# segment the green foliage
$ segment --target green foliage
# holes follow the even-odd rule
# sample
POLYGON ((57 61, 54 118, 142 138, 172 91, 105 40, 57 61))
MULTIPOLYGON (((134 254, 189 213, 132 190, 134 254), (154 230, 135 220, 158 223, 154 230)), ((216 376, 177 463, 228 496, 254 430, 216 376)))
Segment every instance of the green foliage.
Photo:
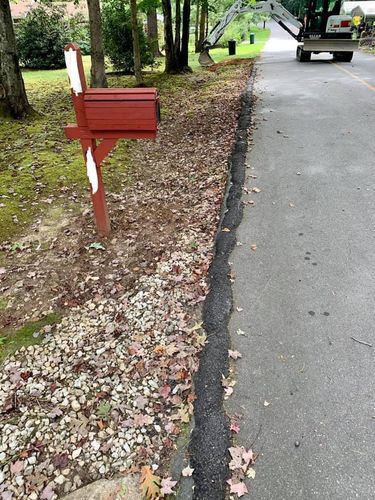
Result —
POLYGON ((27 68, 36 69, 53 69, 65 67, 63 47, 69 42, 69 26, 64 17, 64 10, 58 6, 52 4, 48 5, 41 5, 31 11, 17 26, 16 34, 17 36, 17 46, 20 63, 27 68))
MULTIPOLYGON (((120 0, 104 0, 102 7, 103 31, 105 49, 106 53, 115 69, 127 73, 133 73, 134 69, 133 47, 131 25, 131 18, 129 6, 120 0)), ((154 64, 154 57, 151 51, 141 24, 138 25, 142 67, 149 66, 154 64)))
POLYGON ((69 35, 70 41, 77 43, 80 48, 83 55, 89 55, 91 52, 89 26, 83 15, 79 13, 69 19, 69 35))
POLYGON ((111 410, 111 405, 109 402, 105 401, 101 401, 97 408, 96 413, 97 417, 101 418, 102 420, 107 421, 109 418, 111 410))

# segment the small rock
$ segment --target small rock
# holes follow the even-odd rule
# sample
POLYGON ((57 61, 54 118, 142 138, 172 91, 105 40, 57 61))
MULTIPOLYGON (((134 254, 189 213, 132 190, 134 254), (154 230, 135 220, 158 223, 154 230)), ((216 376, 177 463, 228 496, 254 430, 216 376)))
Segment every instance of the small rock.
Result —
POLYGON ((61 473, 55 480, 56 483, 60 485, 61 485, 65 482, 65 478, 61 473))
POLYGON ((74 459, 78 458, 81 453, 82 449, 83 448, 79 448, 75 449, 72 453, 72 458, 74 459))

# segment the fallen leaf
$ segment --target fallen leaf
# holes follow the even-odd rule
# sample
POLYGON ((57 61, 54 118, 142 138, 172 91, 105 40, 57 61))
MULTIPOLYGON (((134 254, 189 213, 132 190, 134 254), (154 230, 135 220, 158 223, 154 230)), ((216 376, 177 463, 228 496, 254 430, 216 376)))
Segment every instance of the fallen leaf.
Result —
POLYGON ((289 206, 292 208, 296 207, 295 206, 293 203, 289 203, 289 206))
POLYGON ((250 467, 247 472, 246 475, 247 477, 251 479, 255 479, 256 473, 255 469, 254 469, 250 467))
POLYGON ((152 500, 156 499, 160 496, 161 490, 160 492, 161 478, 158 476, 153 474, 153 470, 148 466, 142 466, 141 471, 140 488, 142 493, 145 498, 152 500))
POLYGON ((138 428, 139 427, 144 427, 144 426, 152 424, 155 418, 148 415, 140 414, 134 416, 134 427, 138 428))
POLYGON ((174 494, 176 493, 173 491, 173 487, 177 484, 177 481, 173 481, 171 477, 169 477, 165 479, 162 479, 161 484, 161 489, 160 491, 163 495, 174 494))
POLYGON ((230 232, 232 231, 228 228, 224 228, 223 227, 222 232, 230 232))
POLYGON ((250 465, 254 463, 256 459, 256 456, 252 449, 247 450, 249 451, 244 450, 242 454, 242 458, 246 465, 245 469, 250 465))
POLYGON ((182 470, 182 476, 184 477, 188 477, 192 476, 192 475, 194 471, 195 470, 188 465, 187 467, 182 470))
POLYGON ((231 423, 230 427, 230 431, 232 431, 236 433, 236 434, 240 431, 240 427, 236 422, 232 422, 234 423, 231 423))
POLYGON ((11 463, 10 468, 11 474, 17 475, 19 473, 24 469, 24 465, 23 461, 18 460, 17 462, 11 463))
POLYGON ((165 385, 161 387, 159 391, 160 395, 165 399, 167 399, 171 391, 171 387, 169 385, 165 385))
POLYGON ((238 336, 239 335, 245 336, 246 334, 243 330, 239 329, 237 331, 238 336))
POLYGON ((239 498, 248 493, 248 491, 245 483, 244 482, 240 482, 234 483, 233 481, 235 480, 231 479, 226 482, 230 485, 230 493, 236 493, 239 498))
POLYGON ((88 247, 85 248, 89 249, 102 250, 104 251, 106 249, 104 245, 103 244, 98 242, 93 242, 95 243, 91 243, 88 247))
POLYGON ((201 330, 202 328, 203 322, 198 322, 200 323, 195 323, 195 324, 191 329, 192 333, 194 331, 201 330))
POLYGON ((228 350, 229 357, 236 360, 236 359, 241 358, 242 358, 242 354, 240 352, 236 351, 228 350))
POLYGON ((42 500, 51 500, 52 498, 55 494, 51 487, 48 485, 47 485, 42 492, 40 498, 42 500))
POLYGON ((267 401, 264 401, 264 406, 267 407, 271 404, 267 401))
POLYGON ((257 245, 256 244, 252 244, 250 247, 251 250, 255 252, 257 249, 257 245))
POLYGON ((241 446, 236 446, 238 447, 230 447, 228 450, 230 454, 232 459, 229 464, 229 469, 234 470, 242 468, 242 461, 243 461, 242 457, 244 450, 245 449, 241 446))
POLYGON ((262 192, 260 191, 262 190, 256 187, 253 187, 252 190, 252 192, 258 193, 262 192))
POLYGON ((0 267, 0 275, 5 274, 6 273, 6 269, 2 267, 1 269, 0 267))
POLYGON ((244 309, 240 307, 236 307, 237 312, 242 312, 243 310, 244 309))
POLYGON ((228 397, 233 394, 234 390, 232 387, 228 387, 224 388, 224 391, 227 397, 228 397))
POLYGON ((53 457, 52 462, 55 467, 61 469, 63 469, 67 467, 69 463, 69 457, 67 453, 60 453, 58 454, 57 454, 53 457))

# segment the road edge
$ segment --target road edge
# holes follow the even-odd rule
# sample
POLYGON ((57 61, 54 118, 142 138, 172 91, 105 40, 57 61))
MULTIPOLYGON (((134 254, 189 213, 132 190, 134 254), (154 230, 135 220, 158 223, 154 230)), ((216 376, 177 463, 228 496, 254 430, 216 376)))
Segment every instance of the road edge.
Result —
POLYGON ((251 125, 253 102, 253 88, 256 69, 253 65, 246 88, 241 97, 241 109, 235 136, 235 141, 228 161, 229 171, 225 198, 222 207, 222 217, 215 240, 215 254, 209 270, 209 279, 210 289, 203 306, 203 325, 208 341, 201 354, 199 368, 195 378, 195 390, 197 397, 195 404, 195 423, 189 448, 191 465, 194 469, 194 500, 221 500, 225 499, 226 481, 229 477, 228 458, 228 449, 230 445, 229 423, 223 407, 223 398, 222 375, 227 376, 229 368, 228 350, 231 346, 228 327, 233 305, 232 285, 230 275, 229 258, 236 244, 236 230, 243 217, 242 193, 245 180, 246 158, 249 143, 248 134, 251 125))

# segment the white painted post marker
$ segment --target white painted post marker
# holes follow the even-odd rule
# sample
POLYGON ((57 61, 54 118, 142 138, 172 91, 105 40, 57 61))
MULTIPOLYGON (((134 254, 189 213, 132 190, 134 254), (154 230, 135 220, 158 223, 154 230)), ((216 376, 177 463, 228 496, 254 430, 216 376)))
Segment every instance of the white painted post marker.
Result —
POLYGON ((89 179, 90 183, 92 187, 92 194, 95 194, 98 190, 98 180, 97 169, 95 161, 90 147, 89 147, 87 151, 86 156, 87 175, 89 179))
POLYGON ((82 87, 77 61, 77 52, 70 47, 69 51, 65 50, 64 53, 67 70, 70 82, 71 88, 76 95, 83 92, 82 87))

